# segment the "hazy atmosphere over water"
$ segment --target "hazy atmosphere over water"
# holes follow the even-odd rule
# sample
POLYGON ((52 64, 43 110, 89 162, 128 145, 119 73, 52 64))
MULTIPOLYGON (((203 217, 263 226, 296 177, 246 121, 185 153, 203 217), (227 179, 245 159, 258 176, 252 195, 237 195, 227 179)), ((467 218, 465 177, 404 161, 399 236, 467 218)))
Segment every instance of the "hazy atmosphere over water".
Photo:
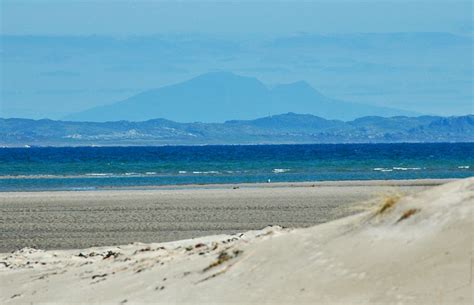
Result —
POLYGON ((257 78, 270 88, 280 84, 303 80, 327 96, 347 101, 397 108, 423 114, 456 115, 472 113, 472 51, 472 1, 343 1, 263 1, 217 2, 189 1, 172 2, 168 1, 1 1, 1 86, 0 117, 13 117, 61 119, 92 107, 114 103, 144 91, 184 81, 207 72, 226 71, 257 78))

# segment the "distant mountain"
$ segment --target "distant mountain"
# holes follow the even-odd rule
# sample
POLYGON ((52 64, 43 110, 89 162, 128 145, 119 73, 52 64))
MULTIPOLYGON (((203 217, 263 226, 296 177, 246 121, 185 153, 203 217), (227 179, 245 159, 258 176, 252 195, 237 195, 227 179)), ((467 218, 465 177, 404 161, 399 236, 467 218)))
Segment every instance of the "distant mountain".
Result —
POLYGON ((231 119, 249 119, 289 112, 308 113, 326 118, 348 120, 363 116, 374 115, 386 117, 400 115, 417 115, 414 113, 396 109, 346 102, 326 97, 313 88, 307 83, 302 81, 290 84, 280 85, 270 89, 255 78, 241 76, 226 72, 214 72, 205 74, 184 82, 147 91, 110 105, 97 107, 65 117, 66 120, 103 122, 120 120, 141 121, 161 117, 180 122, 221 122, 231 119))
POLYGON ((119 121, 105 123, 18 119, 0 119, 0 146, 21 146, 26 145, 49 146, 110 145, 174 145, 229 144, 265 144, 288 143, 380 143, 413 142, 474 142, 474 115, 447 118, 432 116, 409 117, 401 116, 387 118, 379 117, 363 117, 352 121, 328 120, 316 116, 289 113, 252 120, 234 120, 223 123, 179 123, 163 119, 155 119, 141 122, 119 121))

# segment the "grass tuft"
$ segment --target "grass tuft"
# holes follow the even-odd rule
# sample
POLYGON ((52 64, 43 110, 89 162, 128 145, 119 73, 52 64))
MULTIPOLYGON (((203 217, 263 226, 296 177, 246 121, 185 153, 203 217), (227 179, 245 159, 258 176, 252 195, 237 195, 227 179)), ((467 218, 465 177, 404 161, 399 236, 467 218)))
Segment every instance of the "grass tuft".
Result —
POLYGON ((205 268, 202 270, 205 272, 215 267, 220 265, 225 262, 240 255, 243 251, 239 250, 234 250, 232 254, 229 254, 225 251, 220 252, 220 253, 215 261, 205 268))
POLYGON ((398 223, 406 219, 407 219, 416 213, 420 211, 420 209, 412 208, 413 209, 406 210, 397 221, 396 223, 398 223))
POLYGON ((399 201, 400 197, 396 195, 392 195, 394 196, 389 196, 385 197, 382 203, 376 213, 376 215, 380 215, 393 208, 398 201, 399 201))
POLYGON ((203 269, 204 272, 209 270, 210 269, 215 267, 231 259, 232 258, 227 252, 223 251, 224 252, 221 252, 217 258, 217 260, 210 264, 210 265, 203 269))

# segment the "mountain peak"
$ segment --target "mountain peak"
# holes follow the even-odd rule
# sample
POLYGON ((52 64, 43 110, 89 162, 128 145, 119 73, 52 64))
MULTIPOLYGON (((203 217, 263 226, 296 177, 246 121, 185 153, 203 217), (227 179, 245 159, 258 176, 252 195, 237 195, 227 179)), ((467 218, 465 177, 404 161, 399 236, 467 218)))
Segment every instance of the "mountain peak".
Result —
POLYGON ((310 88, 314 89, 309 83, 303 80, 300 80, 292 83, 286 84, 289 86, 304 88, 310 88))
POLYGON ((397 115, 413 115, 401 110, 344 102, 328 98, 313 88, 309 83, 302 81, 279 85, 271 90, 255 77, 243 76, 225 71, 216 71, 203 74, 177 84, 146 91, 119 102, 107 106, 97 107, 65 117, 69 120, 96 121, 115 121, 120 120, 143 121, 159 117, 179 122, 222 122, 230 119, 245 120, 288 112, 306 113, 330 119, 339 119, 346 120, 368 115, 392 116, 397 115))
POLYGON ((258 83, 263 85, 259 80, 253 77, 249 77, 236 74, 232 72, 226 71, 214 71, 201 74, 187 81, 188 82, 199 82, 211 84, 216 83, 222 83, 227 82, 231 83, 236 82, 241 82, 248 81, 258 83))
POLYGON ((223 77, 243 77, 232 72, 230 71, 221 70, 217 71, 212 71, 201 74, 195 77, 196 78, 204 78, 223 77))

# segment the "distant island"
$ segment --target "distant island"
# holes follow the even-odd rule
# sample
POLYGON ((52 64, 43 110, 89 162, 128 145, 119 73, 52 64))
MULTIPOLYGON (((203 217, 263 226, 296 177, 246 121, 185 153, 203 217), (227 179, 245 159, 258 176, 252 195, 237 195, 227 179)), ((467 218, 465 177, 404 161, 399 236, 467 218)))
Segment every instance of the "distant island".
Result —
POLYGON ((221 123, 180 123, 164 119, 155 119, 139 122, 124 121, 102 122, 85 122, 20 119, 16 118, 0 119, 0 146, 6 147, 31 146, 80 146, 170 145, 240 144, 291 144, 314 143, 390 143, 411 142, 415 143, 430 142, 474 142, 474 115, 469 115, 452 117, 424 116, 413 117, 403 116, 386 117, 368 116, 349 121, 330 120, 308 114, 285 113, 252 120, 234 120, 221 123))
POLYGON ((230 72, 209 72, 179 83, 145 91, 118 102, 107 105, 94 107, 81 112, 70 114, 62 119, 70 121, 89 121, 98 122, 123 120, 136 121, 142 121, 163 117, 178 122, 201 122, 212 123, 235 119, 244 120, 290 112, 305 113, 329 119, 350 120, 365 116, 416 116, 421 114, 400 109, 357 103, 330 98, 318 91, 305 81, 301 81, 269 87, 256 78, 238 75, 230 72))

